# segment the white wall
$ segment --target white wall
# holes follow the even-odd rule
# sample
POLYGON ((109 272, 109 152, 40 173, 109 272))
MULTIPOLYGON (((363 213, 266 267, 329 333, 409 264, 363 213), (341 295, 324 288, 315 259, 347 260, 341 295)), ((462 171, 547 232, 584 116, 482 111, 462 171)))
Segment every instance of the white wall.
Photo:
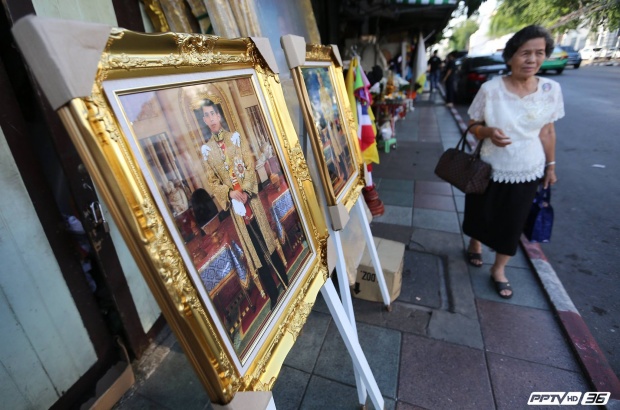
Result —
POLYGON ((0 221, 0 386, 1 409, 48 408, 96 362, 96 354, 37 216, 1 129, 0 130, 0 221))

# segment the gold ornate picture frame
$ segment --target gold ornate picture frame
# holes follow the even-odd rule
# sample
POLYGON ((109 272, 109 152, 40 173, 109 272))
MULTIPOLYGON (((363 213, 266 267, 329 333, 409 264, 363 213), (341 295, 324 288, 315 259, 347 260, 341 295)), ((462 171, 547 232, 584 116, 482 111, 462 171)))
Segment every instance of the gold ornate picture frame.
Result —
POLYGON ((363 163, 357 137, 357 129, 351 111, 344 81, 342 64, 337 47, 312 44, 306 44, 303 37, 289 35, 282 37, 282 44, 301 105, 305 123, 319 171, 328 206, 344 205, 349 212, 357 200, 364 185, 363 163))
MULTIPOLYGON (((71 99, 62 106, 50 97, 71 137, 173 331, 214 403, 228 403, 237 391, 270 390, 327 277, 327 230, 299 142, 286 107, 269 43, 261 38, 224 39, 213 36, 170 33, 150 35, 112 28, 100 60, 90 96, 71 99)), ((28 34, 20 44, 31 64, 41 52, 28 52, 33 30, 45 44, 47 26, 57 24, 46 20, 40 29, 35 18, 17 28, 28 34)), ((49 88, 44 74, 35 73, 44 90, 49 88)), ((60 60, 50 56, 51 65, 60 60)), ((81 32, 89 30, 80 22, 81 32)))

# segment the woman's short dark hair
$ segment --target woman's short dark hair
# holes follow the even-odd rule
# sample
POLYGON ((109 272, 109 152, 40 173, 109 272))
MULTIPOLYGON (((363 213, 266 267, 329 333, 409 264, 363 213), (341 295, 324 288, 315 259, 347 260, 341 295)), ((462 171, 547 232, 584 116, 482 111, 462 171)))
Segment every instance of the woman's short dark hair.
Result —
POLYGON ((530 40, 538 38, 543 38, 546 44, 545 51, 546 56, 549 57, 553 51, 554 45, 554 41, 551 36, 551 35, 544 27, 537 25, 531 25, 522 29, 513 35, 507 42, 503 52, 502 56, 507 63, 523 44, 530 40))

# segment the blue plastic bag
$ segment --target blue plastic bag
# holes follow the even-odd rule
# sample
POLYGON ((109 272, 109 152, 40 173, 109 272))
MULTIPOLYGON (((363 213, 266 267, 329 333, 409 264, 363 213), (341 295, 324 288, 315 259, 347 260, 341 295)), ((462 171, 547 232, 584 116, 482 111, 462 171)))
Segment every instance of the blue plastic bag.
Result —
POLYGON ((550 203, 551 189, 549 188, 545 189, 540 186, 533 201, 525 226, 524 231, 525 235, 530 242, 535 242, 546 243, 550 241, 553 226, 554 212, 550 203))

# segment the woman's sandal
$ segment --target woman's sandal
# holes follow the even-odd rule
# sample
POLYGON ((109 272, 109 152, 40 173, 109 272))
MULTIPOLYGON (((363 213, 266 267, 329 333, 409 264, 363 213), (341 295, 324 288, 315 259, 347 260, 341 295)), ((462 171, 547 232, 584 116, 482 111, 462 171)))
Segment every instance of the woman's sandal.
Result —
POLYGON ((465 254, 467 262, 471 265, 475 267, 481 267, 483 264, 482 254, 473 252, 465 251, 465 254))
POLYGON ((496 291, 500 297, 504 298, 505 299, 510 299, 513 295, 514 293, 511 286, 509 282, 505 282, 497 281, 491 276, 491 280, 494 284, 496 291), (511 293, 507 295, 500 293, 505 290, 509 290, 511 293))

